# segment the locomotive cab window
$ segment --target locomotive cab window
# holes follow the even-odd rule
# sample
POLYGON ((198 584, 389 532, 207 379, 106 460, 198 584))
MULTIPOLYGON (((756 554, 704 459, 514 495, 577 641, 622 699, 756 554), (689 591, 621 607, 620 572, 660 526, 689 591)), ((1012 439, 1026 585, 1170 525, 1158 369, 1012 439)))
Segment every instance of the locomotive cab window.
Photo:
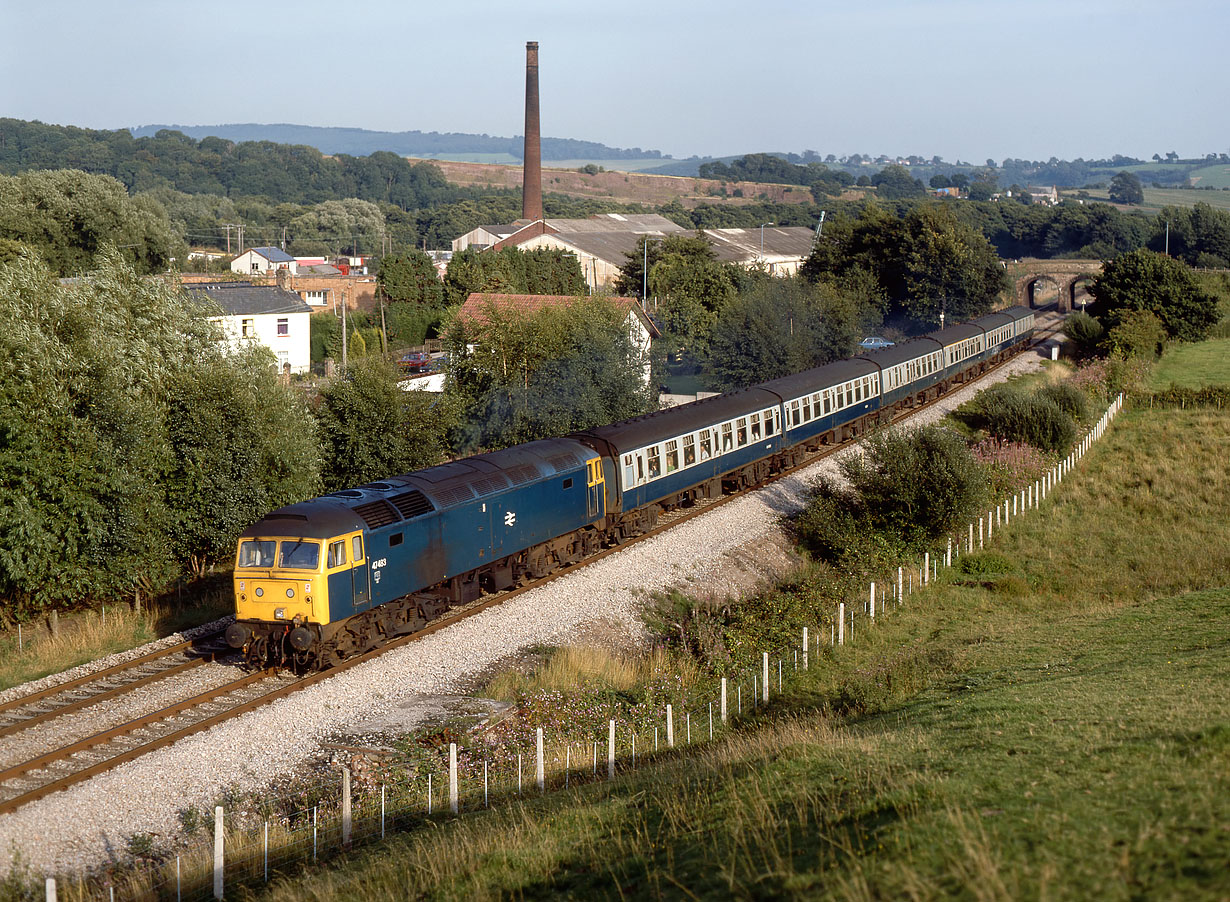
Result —
POLYGON ((241 568, 270 568, 274 566, 276 547, 276 541, 267 541, 245 540, 240 545, 238 562, 237 566, 241 568))
POLYGON ((320 548, 319 543, 302 541, 284 540, 281 544, 280 567, 290 569, 317 570, 319 562, 320 548))
POLYGON ((346 544, 344 540, 329 543, 327 566, 330 568, 338 567, 347 563, 346 548, 346 544))
POLYGON ((361 563, 364 557, 363 548, 363 540, 361 536, 357 535, 351 538, 352 560, 355 563, 361 563))
POLYGON ((568 478, 562 481, 562 489, 566 490, 572 488, 573 484, 573 478, 568 478))

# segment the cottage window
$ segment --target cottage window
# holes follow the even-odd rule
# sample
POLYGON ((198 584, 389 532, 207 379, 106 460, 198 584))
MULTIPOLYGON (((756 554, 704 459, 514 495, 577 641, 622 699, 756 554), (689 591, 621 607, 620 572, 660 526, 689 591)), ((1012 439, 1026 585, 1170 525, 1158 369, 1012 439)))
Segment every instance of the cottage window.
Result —
POLYGON ((277 336, 289 336, 289 318, 279 318, 277 321, 277 336))
POLYGON ((251 318, 246 318, 242 320, 241 327, 241 334, 243 338, 252 338, 256 336, 255 324, 255 320, 251 318))

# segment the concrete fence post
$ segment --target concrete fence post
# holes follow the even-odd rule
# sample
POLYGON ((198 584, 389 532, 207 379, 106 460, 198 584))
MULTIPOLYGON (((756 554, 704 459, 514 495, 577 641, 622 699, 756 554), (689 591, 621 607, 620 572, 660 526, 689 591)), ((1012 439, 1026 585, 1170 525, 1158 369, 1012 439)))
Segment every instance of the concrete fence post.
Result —
POLYGON ((608 748, 607 752, 608 778, 610 780, 614 778, 615 772, 615 737, 616 727, 614 719, 610 719, 608 726, 608 748))
POLYGON ((762 701, 767 703, 769 699, 769 657, 768 652, 763 652, 762 663, 763 684, 762 689, 762 701))
POLYGON ((57 892, 56 881, 54 877, 50 877, 45 879, 45 896, 46 902, 57 902, 57 892))
POLYGON ((673 714, 673 706, 669 702, 666 706, 666 719, 667 739, 668 747, 673 749, 674 745, 673 714))
POLYGON ((224 810, 222 806, 215 806, 214 829, 213 885, 214 898, 220 900, 224 898, 224 810))
POLYGON ((543 727, 538 727, 536 733, 536 779, 537 787, 540 792, 545 792, 545 769, 544 754, 543 731, 543 727))
POLYGON ((349 768, 342 767, 342 842, 344 847, 349 847, 351 841, 352 819, 351 784, 351 773, 349 768))
POLYGON ((875 606, 876 600, 875 583, 871 582, 870 587, 869 608, 870 616, 874 621, 875 613, 875 606))
POLYGON ((982 519, 979 516, 978 525, 978 546, 979 550, 983 550, 984 546, 984 532, 982 519))
POLYGON ((845 607, 844 603, 839 603, 837 631, 837 645, 845 645, 845 607))
POLYGON ((457 748, 455 743, 450 743, 449 752, 449 790, 450 810, 454 815, 458 814, 459 810, 458 775, 457 756, 457 748))
POLYGON ((808 627, 804 626, 802 632, 803 670, 809 670, 809 652, 808 627))
MULTIPOLYGON (((952 564, 952 558, 953 542, 951 536, 947 538, 947 542, 945 556, 945 566, 949 568, 952 564)), ((959 541, 958 546, 959 548, 959 541)))
POLYGON ((930 555, 928 551, 924 553, 924 560, 922 584, 925 586, 929 584, 930 576, 930 555))
POLYGON ((993 512, 988 511, 986 518, 986 523, 987 541, 990 542, 993 536, 993 512))
POLYGON ((727 678, 723 677, 721 680, 720 707, 720 718, 723 724, 727 723, 728 717, 727 692, 727 678))
POLYGON ((898 568, 897 581, 897 599, 899 607, 903 602, 904 598, 903 591, 903 567, 899 566, 898 568))

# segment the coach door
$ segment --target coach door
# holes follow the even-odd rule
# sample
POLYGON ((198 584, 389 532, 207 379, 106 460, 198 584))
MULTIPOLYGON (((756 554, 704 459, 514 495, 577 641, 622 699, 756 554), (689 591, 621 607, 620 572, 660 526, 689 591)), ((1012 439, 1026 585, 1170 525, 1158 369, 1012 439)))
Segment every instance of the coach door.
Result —
POLYGON ((587 512, 590 522, 603 516, 605 486, 601 458, 595 458, 587 461, 587 512))

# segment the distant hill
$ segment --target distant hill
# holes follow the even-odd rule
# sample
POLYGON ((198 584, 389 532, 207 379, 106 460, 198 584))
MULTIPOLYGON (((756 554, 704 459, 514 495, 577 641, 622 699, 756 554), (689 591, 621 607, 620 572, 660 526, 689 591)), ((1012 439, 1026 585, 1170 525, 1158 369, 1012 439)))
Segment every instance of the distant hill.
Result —
MULTIPOLYGON (((399 132, 375 131, 357 128, 319 127, 289 124, 254 124, 250 123, 201 126, 147 125, 129 129, 134 137, 152 137, 162 129, 174 130, 198 140, 212 136, 237 142, 258 141, 311 146, 326 154, 344 154, 361 157, 380 151, 415 157, 496 155, 519 161, 523 152, 523 136, 506 137, 470 134, 411 131, 399 132)), ((613 148, 599 143, 565 138, 542 137, 542 156, 544 160, 567 160, 670 159, 658 151, 635 148, 613 148)))

